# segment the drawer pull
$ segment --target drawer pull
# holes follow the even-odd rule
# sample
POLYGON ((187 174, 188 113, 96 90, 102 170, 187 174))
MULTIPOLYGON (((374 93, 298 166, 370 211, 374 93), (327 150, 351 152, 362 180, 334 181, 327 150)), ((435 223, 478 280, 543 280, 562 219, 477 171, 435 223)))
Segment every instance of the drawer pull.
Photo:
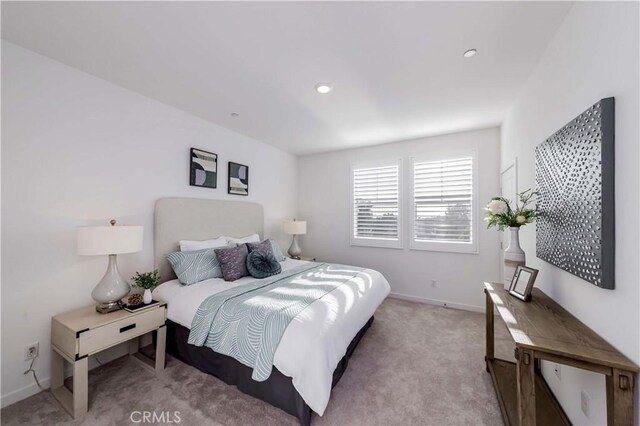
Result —
POLYGON ((122 333, 132 329, 136 327, 136 325, 135 323, 121 328, 120 329, 120 333, 122 333))

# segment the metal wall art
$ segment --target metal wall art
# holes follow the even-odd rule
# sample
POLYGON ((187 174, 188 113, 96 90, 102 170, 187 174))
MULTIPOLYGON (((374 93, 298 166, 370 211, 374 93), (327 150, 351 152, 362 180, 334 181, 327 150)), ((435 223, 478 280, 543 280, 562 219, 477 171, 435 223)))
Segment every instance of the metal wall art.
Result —
POLYGON ((614 98, 605 98, 592 106, 539 145, 536 149, 536 182, 538 191, 537 206, 541 213, 536 226, 536 253, 538 257, 599 287, 613 290, 615 277, 614 270, 615 251, 614 220, 614 98))

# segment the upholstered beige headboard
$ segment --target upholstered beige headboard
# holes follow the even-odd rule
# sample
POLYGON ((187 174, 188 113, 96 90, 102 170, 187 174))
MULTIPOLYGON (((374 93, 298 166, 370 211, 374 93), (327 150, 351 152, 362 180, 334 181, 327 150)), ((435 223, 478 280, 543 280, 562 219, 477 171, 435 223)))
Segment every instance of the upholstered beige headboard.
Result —
POLYGON ((175 278, 175 274, 164 256, 168 253, 179 250, 179 240, 203 240, 216 238, 222 235, 240 237, 255 233, 263 237, 264 217, 263 208, 260 204, 248 202, 185 198, 162 198, 156 201, 154 216, 154 264, 162 276, 161 283, 175 278))

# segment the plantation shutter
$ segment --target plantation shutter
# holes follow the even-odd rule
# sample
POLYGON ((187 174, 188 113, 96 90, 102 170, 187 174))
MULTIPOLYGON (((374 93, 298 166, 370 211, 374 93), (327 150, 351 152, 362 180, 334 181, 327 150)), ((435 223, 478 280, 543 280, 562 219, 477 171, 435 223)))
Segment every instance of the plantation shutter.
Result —
POLYGON ((400 241, 399 210, 399 164, 385 166, 353 169, 353 237, 357 239, 366 239, 400 241))
POLYGON ((413 190, 413 222, 412 237, 414 242, 469 243, 473 243, 473 159, 469 157, 439 161, 421 162, 414 162, 413 190))

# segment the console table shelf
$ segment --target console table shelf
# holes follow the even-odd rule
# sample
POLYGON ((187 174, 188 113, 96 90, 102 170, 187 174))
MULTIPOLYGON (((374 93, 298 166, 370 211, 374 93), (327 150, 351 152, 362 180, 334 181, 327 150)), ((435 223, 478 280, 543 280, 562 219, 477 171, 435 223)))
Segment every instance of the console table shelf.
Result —
MULTIPOLYGON (((491 374, 494 385, 505 424, 510 425, 519 425, 518 414, 517 385, 517 372, 516 363, 498 359, 488 361, 488 369, 491 374)), ((564 426, 571 424, 538 370, 535 375, 536 415, 536 423, 540 425, 549 426, 564 426)))
POLYGON ((505 424, 524 426, 562 424, 570 424, 568 420, 540 374, 540 360, 546 360, 599 373, 606 375, 608 425, 632 425, 634 413, 634 387, 638 366, 541 291, 534 288, 531 301, 527 303, 509 295, 502 284, 485 283, 486 303, 486 355, 487 371, 491 374, 502 412, 505 424), (494 307, 504 321, 516 345, 516 364, 494 358, 494 307))

